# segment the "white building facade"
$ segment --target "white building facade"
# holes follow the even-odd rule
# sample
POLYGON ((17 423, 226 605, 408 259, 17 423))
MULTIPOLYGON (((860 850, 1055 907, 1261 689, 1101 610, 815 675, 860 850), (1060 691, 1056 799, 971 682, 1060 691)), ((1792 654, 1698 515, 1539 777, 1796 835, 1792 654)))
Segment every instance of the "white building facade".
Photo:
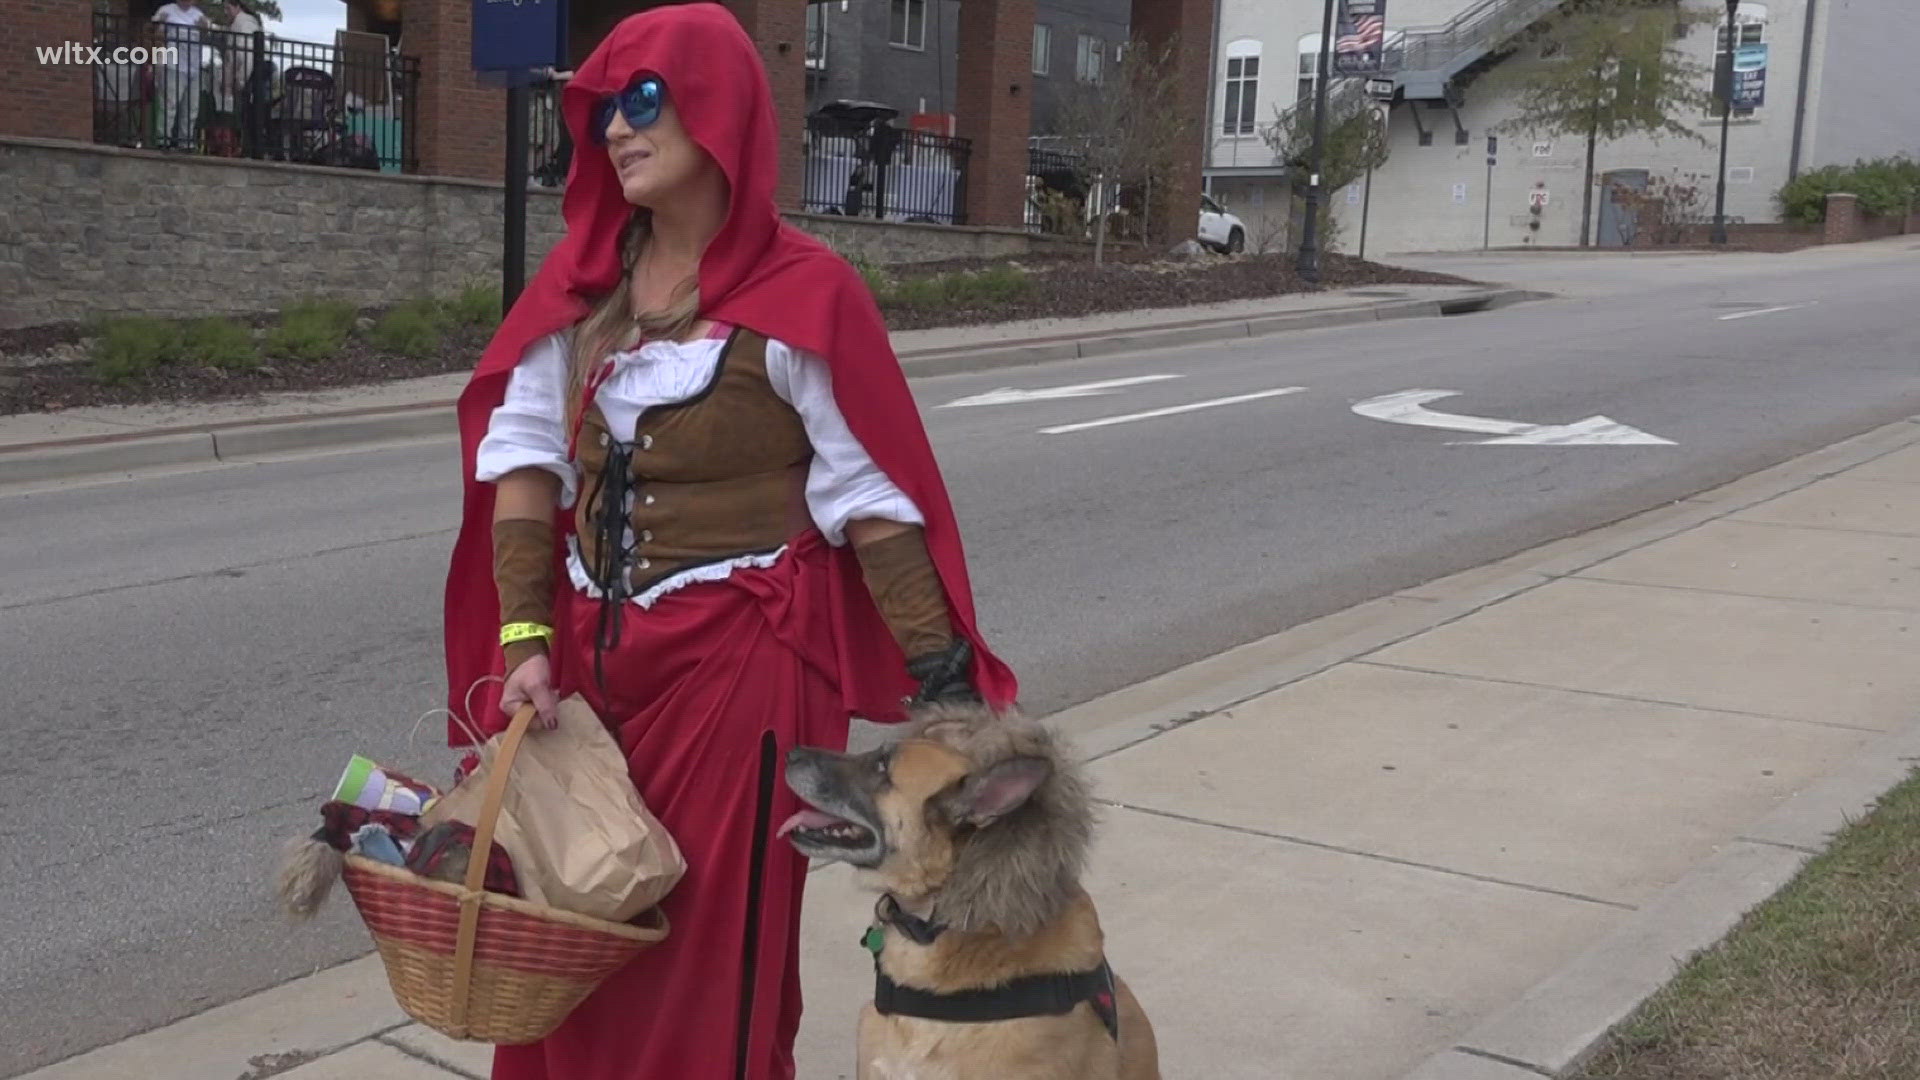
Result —
MULTIPOLYGON (((1390 156, 1370 179, 1331 193, 1339 251, 1355 252, 1365 217, 1367 255, 1512 246, 1573 246, 1581 241, 1585 140, 1500 130, 1496 164, 1488 170, 1488 136, 1515 116, 1514 104, 1472 76, 1496 52, 1475 29, 1551 16, 1556 0, 1386 0, 1387 46, 1397 96, 1386 113, 1390 156)), ((1798 171, 1903 153, 1920 155, 1920 87, 1904 75, 1920 57, 1920 20, 1911 0, 1741 0, 1735 45, 1744 64, 1764 60, 1764 96, 1756 109, 1735 111, 1728 142, 1728 215, 1736 224, 1779 221, 1774 195, 1798 171)), ((1281 113, 1301 103, 1310 110, 1323 7, 1321 0, 1221 0, 1207 178, 1209 193, 1247 221, 1250 248, 1286 246, 1290 180, 1263 136, 1281 113)), ((1683 120, 1706 141, 1638 136, 1598 146, 1592 240, 1603 247, 1646 242, 1646 222, 1635 222, 1628 200, 1614 206, 1608 192, 1674 180, 1704 188, 1704 214, 1711 216, 1721 125, 1717 108, 1683 120)), ((1678 0, 1719 18, 1676 42, 1709 68, 1728 40, 1723 0, 1678 0)))

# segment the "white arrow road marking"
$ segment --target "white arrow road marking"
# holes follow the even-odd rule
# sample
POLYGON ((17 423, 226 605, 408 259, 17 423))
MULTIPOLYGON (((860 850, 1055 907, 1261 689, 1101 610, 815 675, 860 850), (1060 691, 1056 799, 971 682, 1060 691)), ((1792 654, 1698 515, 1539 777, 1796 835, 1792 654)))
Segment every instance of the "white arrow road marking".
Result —
POLYGON ((937 407, 943 408, 996 405, 1100 395, 1124 387, 1180 378, 1180 374, 1157 374, 1113 379, 1083 384, 1032 389, 1022 389, 1003 387, 981 394, 954 400, 937 407))
POLYGON ((1040 429, 1041 434, 1060 434, 1125 423, 1257 400, 1305 392, 1306 387, 1287 387, 1175 406, 1040 429))
POLYGON ((1622 424, 1600 415, 1566 425, 1542 425, 1436 412, 1425 408, 1426 403, 1458 395, 1459 391, 1437 390, 1409 390, 1361 401, 1351 407, 1356 414, 1382 421, 1499 436, 1472 442, 1476 445, 1675 445, 1671 441, 1622 424))
POLYGON ((1758 316, 1787 311, 1813 306, 1812 302, 1806 303, 1778 306, 1746 311, 1720 316, 1718 321, 1731 321, 1745 319, 1758 316))

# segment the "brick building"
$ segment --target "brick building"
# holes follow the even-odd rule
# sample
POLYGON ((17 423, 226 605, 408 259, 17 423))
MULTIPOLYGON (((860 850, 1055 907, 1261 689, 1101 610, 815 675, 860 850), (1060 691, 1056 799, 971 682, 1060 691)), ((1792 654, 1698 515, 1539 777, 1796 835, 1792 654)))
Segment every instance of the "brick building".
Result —
MULTIPOLYGON (((955 134, 971 144, 964 198, 967 225, 1020 228, 1024 220, 1028 142, 1036 101, 1035 0, 958 0, 951 39, 955 134)), ((385 34, 419 68, 406 109, 412 159, 406 172, 497 182, 504 171, 504 93, 477 83, 469 63, 472 0, 345 0, 348 29, 385 34)), ((115 0, 97 5, 71 0, 14 0, 9 28, 16 44, 0 55, 0 136, 83 141, 95 140, 95 89, 85 67, 48 65, 37 62, 30 46, 95 41, 93 13, 96 6, 123 11, 137 22, 153 0, 115 0)), ((787 141, 780 196, 787 209, 798 209, 808 94, 806 0, 724 0, 762 48, 787 141)), ((1131 0, 1130 23, 1134 35, 1153 44, 1180 41, 1187 109, 1195 119, 1192 165, 1163 193, 1170 207, 1193 207, 1199 199, 1202 138, 1214 21, 1214 0, 1131 0)), ((654 5, 645 0, 572 0, 570 41, 577 58, 585 55, 621 17, 654 5)), ((846 0, 853 5, 914 8, 927 0, 846 0)), ((1185 212, 1158 220, 1187 220, 1185 212)))

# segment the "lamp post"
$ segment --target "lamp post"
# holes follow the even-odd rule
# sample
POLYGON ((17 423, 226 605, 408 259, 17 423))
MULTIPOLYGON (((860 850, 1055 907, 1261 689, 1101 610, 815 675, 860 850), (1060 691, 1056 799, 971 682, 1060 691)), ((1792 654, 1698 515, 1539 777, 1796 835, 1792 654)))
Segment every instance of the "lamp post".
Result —
POLYGON ((1335 0, 1325 0, 1315 89, 1312 160, 1301 242, 1296 267, 1301 278, 1310 283, 1318 283, 1320 279, 1317 227, 1324 167, 1326 115, 1332 34, 1334 26, 1335 0))
POLYGON ((1722 86, 1722 119, 1716 199, 1716 211, 1711 237, 1712 244, 1723 245, 1728 242, 1726 215, 1726 196, 1730 123, 1734 97, 1735 52, 1738 46, 1737 19, 1739 0, 1725 0, 1727 13, 1725 56, 1720 74, 1722 86))

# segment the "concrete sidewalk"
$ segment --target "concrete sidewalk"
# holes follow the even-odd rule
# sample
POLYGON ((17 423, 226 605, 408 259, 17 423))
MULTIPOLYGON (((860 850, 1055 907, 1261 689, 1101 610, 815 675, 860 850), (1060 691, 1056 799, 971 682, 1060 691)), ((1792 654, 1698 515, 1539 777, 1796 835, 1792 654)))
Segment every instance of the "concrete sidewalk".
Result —
MULTIPOLYGON (((0 484, 31 483, 259 458, 279 454, 332 450, 451 435, 456 429, 452 406, 468 376, 465 372, 356 387, 268 394, 222 402, 87 407, 0 416, 0 484)), ((1421 285, 1380 286, 1176 308, 895 333, 891 340, 909 377, 923 377, 1391 319, 1429 317, 1485 310, 1546 295, 1515 288, 1421 285)))
MULTIPOLYGON (((1708 945, 1904 773, 1916 751, 1920 671, 1912 662, 1920 616, 1920 422, 1906 421, 1617 525, 1352 609, 1074 708, 1054 718, 1091 765, 1104 812, 1092 881, 1116 966, 1136 988, 1159 1031, 1165 1076, 1276 1080, 1518 1080, 1561 1073, 1695 949, 1708 945)), ((368 957, 31 1074, 31 1080, 432 1079, 487 1076, 488 1048, 452 1044, 409 1023, 392 1002, 377 960, 368 957)), ((799 1048, 803 1080, 851 1077, 853 1017, 872 989, 869 959, 857 943, 871 907, 838 868, 817 872, 808 896, 804 961, 809 1006, 799 1048)))

